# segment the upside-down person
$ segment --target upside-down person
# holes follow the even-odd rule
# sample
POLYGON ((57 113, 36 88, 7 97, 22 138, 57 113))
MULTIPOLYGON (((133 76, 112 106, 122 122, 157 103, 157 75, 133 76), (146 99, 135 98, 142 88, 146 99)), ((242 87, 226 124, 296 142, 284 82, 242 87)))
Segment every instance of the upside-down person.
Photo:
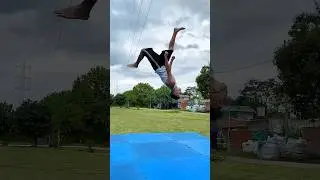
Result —
POLYGON ((72 19, 87 20, 89 19, 91 11, 95 4, 96 4, 97 0, 83 0, 80 4, 72 6, 54 11, 55 14, 59 17, 65 18, 68 19, 72 19))
POLYGON ((128 67, 134 68, 138 68, 139 63, 141 62, 144 57, 146 57, 149 61, 152 67, 156 74, 158 74, 163 83, 169 88, 171 89, 171 97, 176 100, 180 98, 181 90, 177 85, 176 81, 172 73, 172 69, 173 61, 175 60, 175 56, 171 56, 174 50, 174 46, 176 37, 179 31, 183 30, 186 28, 182 27, 180 28, 174 28, 174 30, 167 50, 163 50, 160 55, 156 53, 153 49, 154 48, 145 48, 141 50, 139 55, 137 59, 133 64, 129 64, 128 67))

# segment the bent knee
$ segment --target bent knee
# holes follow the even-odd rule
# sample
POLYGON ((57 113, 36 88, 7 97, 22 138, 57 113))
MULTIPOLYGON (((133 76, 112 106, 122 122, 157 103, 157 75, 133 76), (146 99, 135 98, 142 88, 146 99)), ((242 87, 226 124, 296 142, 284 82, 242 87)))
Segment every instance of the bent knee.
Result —
POLYGON ((153 48, 142 48, 141 51, 146 51, 151 49, 153 48))

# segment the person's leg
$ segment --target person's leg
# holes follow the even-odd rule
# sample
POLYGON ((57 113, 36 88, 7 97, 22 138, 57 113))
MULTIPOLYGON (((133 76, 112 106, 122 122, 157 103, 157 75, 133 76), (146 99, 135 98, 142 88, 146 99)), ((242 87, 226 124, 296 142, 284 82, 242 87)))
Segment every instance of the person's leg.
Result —
POLYGON ((181 28, 174 28, 174 29, 171 39, 169 43, 169 48, 167 49, 171 50, 174 50, 174 46, 176 37, 179 31, 186 29, 183 27, 179 27, 181 28))
POLYGON ((96 4, 97 0, 83 0, 80 4, 62 9, 54 11, 54 12, 58 17, 62 17, 68 19, 75 19, 88 20, 90 16, 90 13, 95 4, 96 4))
POLYGON ((134 68, 138 68, 138 67, 140 63, 143 59, 145 56, 149 61, 154 70, 157 70, 155 69, 159 68, 159 56, 158 54, 154 52, 152 48, 144 48, 146 49, 142 49, 139 54, 136 61, 132 64, 126 65, 129 67, 134 68))
POLYGON ((143 50, 145 49, 142 49, 139 54, 136 61, 134 63, 126 65, 129 67, 136 68, 138 68, 138 66, 143 59, 146 55, 145 51, 143 50))

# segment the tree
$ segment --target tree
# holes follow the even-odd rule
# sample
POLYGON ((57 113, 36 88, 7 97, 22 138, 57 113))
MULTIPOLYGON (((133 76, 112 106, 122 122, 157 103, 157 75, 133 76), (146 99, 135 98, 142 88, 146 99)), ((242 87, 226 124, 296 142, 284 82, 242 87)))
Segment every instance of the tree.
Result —
POLYGON ((275 79, 271 78, 272 79, 262 80, 252 79, 246 82, 243 89, 240 90, 240 95, 235 101, 236 105, 249 106, 254 109, 256 109, 259 105, 263 105, 267 107, 268 110, 276 111, 277 110, 277 106, 278 88, 278 83, 275 79))
POLYGON ((201 93, 198 91, 197 87, 193 86, 194 87, 187 87, 184 93, 186 95, 189 97, 189 102, 191 102, 193 104, 198 104, 202 99, 201 93))
POLYGON ((109 100, 110 96, 110 84, 109 80, 110 74, 109 70, 105 68, 102 66, 97 66, 93 68, 92 68, 85 74, 79 77, 74 81, 73 85, 73 89, 76 89, 84 85, 92 91, 94 97, 98 99, 107 100, 109 100))
POLYGON ((210 77, 210 70, 209 66, 203 66, 200 72, 200 74, 196 77, 196 81, 198 89, 198 90, 203 98, 208 99, 209 97, 209 93, 210 77))
POLYGON ((161 108, 169 108, 169 107, 173 101, 170 95, 171 91, 168 87, 164 86, 161 86, 161 87, 155 90, 155 99, 154 99, 156 104, 161 106, 161 108))
POLYGON ((127 102, 126 102, 128 107, 132 106, 135 107, 137 103, 137 98, 134 94, 133 90, 130 90, 123 93, 123 94, 126 98, 127 102))
POLYGON ((70 107, 74 106, 73 105, 72 92, 70 91, 63 91, 59 92, 55 92, 48 95, 42 99, 41 103, 42 103, 49 108, 51 116, 52 124, 52 130, 49 144, 58 147, 61 145, 63 137, 67 137, 67 136, 71 135, 73 118, 77 117, 81 114, 78 112, 76 113, 77 115, 74 114, 70 107))
POLYGON ((318 4, 316 4, 317 13, 303 13, 298 15, 295 19, 288 33, 289 39, 283 43, 280 47, 277 48, 274 54, 274 64, 277 68, 279 73, 278 76, 281 82, 281 92, 286 99, 293 105, 294 110, 298 112, 306 118, 314 118, 320 114, 320 50, 320 13, 318 4))
POLYGON ((114 102, 112 103, 115 105, 120 106, 120 107, 125 105, 127 101, 126 96, 123 94, 117 94, 113 99, 114 102))
POLYGON ((197 87, 193 86, 192 87, 190 86, 186 88, 184 93, 182 94, 189 96, 195 96, 197 93, 197 87))
POLYGON ((12 127, 13 121, 13 114, 14 110, 13 109, 13 105, 5 102, 0 102, 0 138, 9 134, 12 127))
POLYGON ((114 95, 112 94, 110 94, 109 103, 110 107, 114 102, 114 95))
POLYGON ((20 133, 25 136, 33 139, 34 143, 34 146, 37 146, 38 138, 44 137, 50 133, 51 125, 51 118, 49 108, 44 105, 43 104, 36 101, 28 100, 26 100, 16 109, 15 114, 15 120, 20 133))
POLYGON ((109 139, 107 135, 109 134, 109 127, 110 119, 109 114, 110 110, 109 106, 110 101, 109 74, 110 76, 109 70, 101 66, 99 66, 90 69, 88 73, 80 76, 74 81, 72 90, 73 102, 74 102, 70 108, 74 112, 81 112, 76 121, 77 125, 77 130, 87 141, 90 148, 96 142, 100 143, 105 142, 109 145, 109 139))
POLYGON ((136 105, 140 107, 149 107, 151 102, 152 97, 154 94, 154 88, 147 83, 139 83, 133 87, 132 92, 136 99, 136 105))

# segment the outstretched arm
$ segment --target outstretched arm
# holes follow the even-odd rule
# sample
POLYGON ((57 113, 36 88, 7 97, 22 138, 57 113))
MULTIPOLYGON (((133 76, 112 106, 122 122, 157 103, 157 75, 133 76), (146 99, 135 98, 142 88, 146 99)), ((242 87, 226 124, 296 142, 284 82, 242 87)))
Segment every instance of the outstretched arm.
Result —
POLYGON ((165 52, 164 56, 165 60, 165 66, 168 73, 168 75, 171 71, 171 61, 169 64, 168 57, 168 52, 165 52))
POLYGON ((172 57, 169 63, 170 67, 171 69, 172 67, 173 61, 175 60, 175 56, 172 56, 172 57))

